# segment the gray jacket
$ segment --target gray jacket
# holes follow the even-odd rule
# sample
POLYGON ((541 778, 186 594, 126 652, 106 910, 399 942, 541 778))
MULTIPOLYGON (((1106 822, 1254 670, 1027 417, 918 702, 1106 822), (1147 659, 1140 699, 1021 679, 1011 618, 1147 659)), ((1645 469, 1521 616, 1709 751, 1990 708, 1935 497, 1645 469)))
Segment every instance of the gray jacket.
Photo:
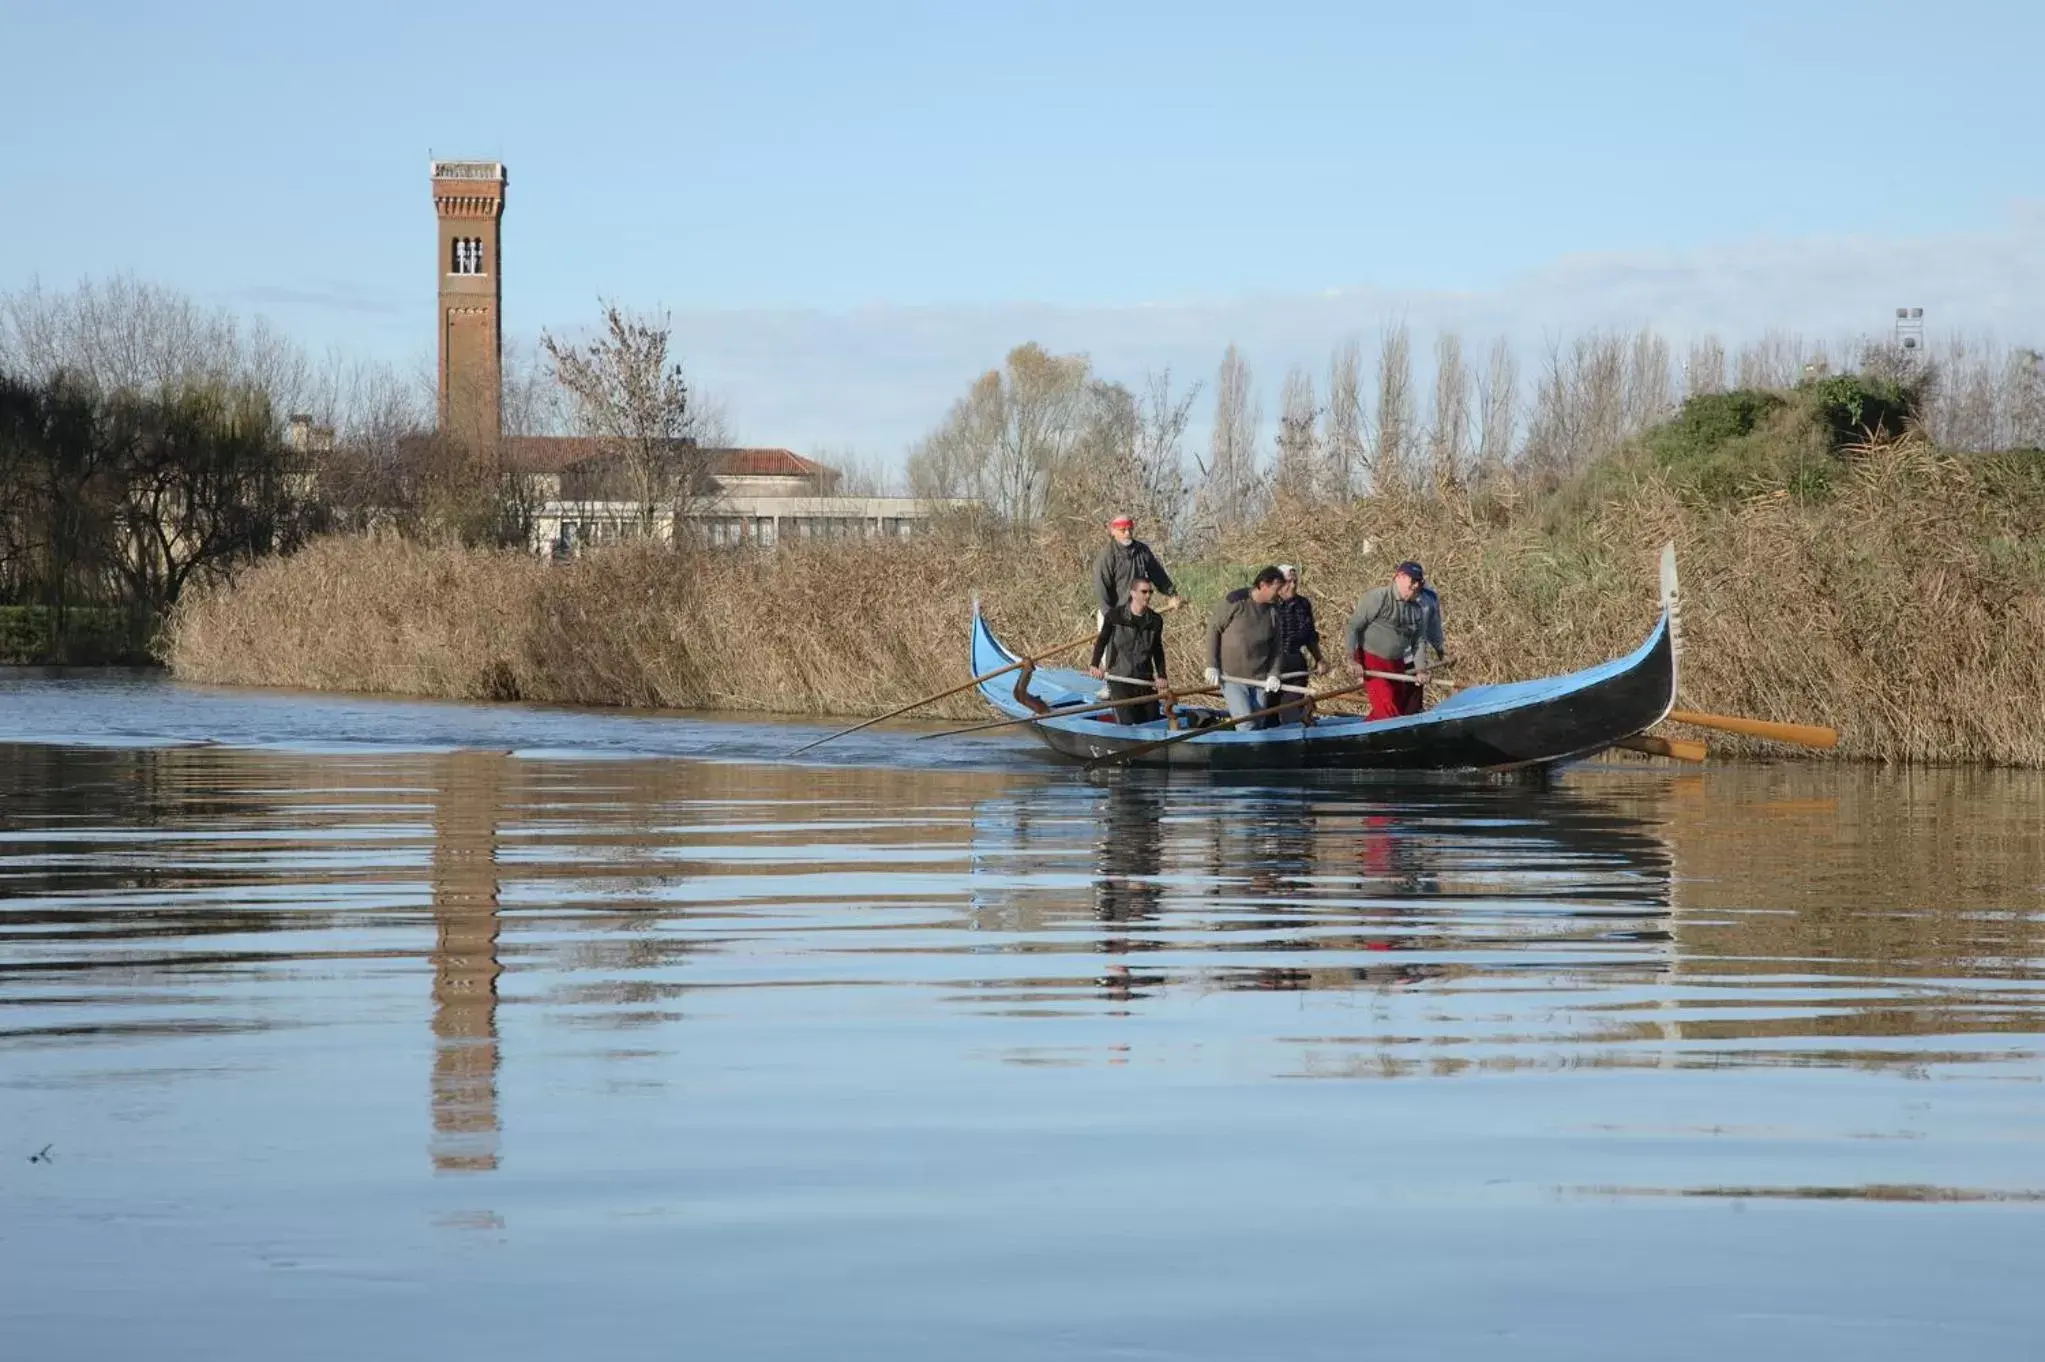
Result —
POLYGON ((1377 586, 1364 594, 1345 629, 1345 649, 1353 657, 1359 649, 1390 661, 1410 662, 1419 670, 1427 665, 1426 651, 1431 648, 1437 658, 1443 655, 1443 636, 1438 600, 1431 589, 1423 587, 1410 601, 1400 602, 1392 586, 1377 586))
POLYGON ((1172 580, 1147 544, 1134 539, 1126 546, 1112 540, 1101 551, 1095 562, 1094 581, 1097 608, 1104 612, 1118 605, 1126 605, 1134 582, 1140 578, 1150 581, 1159 593, 1167 596, 1176 594, 1172 580))
POLYGON ((1244 593, 1239 596, 1233 593, 1212 611, 1207 637, 1207 665, 1229 676, 1260 681, 1278 669, 1280 640, 1276 611, 1271 603, 1260 605, 1244 593))

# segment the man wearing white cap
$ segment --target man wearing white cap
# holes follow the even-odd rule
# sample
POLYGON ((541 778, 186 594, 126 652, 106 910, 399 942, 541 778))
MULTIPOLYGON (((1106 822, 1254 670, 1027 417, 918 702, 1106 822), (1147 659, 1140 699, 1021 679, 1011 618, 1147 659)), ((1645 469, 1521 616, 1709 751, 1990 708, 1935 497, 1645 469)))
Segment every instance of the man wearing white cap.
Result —
POLYGON ((1282 579, 1275 605, 1281 644, 1280 670, 1287 680, 1296 681, 1308 673, 1319 674, 1327 669, 1312 603, 1300 590, 1300 568, 1290 564, 1278 564, 1282 579))
POLYGON ((1111 542, 1102 549, 1095 563, 1094 582, 1097 607, 1103 618, 1117 606, 1128 603, 1131 588, 1138 580, 1149 581, 1165 599, 1154 602, 1154 609, 1174 609, 1179 603, 1172 580, 1147 544, 1135 539, 1133 517, 1119 513, 1109 521, 1111 542))

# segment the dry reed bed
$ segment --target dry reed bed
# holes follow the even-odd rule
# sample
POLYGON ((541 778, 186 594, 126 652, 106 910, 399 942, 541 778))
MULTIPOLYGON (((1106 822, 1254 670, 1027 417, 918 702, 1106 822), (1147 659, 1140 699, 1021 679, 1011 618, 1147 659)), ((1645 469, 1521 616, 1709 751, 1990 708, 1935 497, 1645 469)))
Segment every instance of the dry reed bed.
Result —
MULTIPOLYGON (((1403 556, 1420 557, 1440 584, 1458 676, 1469 682, 1523 678, 1587 665, 1632 648, 1655 617, 1655 553, 1664 538, 1677 541, 1685 593, 1683 703, 1695 708, 1838 726, 1844 756, 2045 766, 2045 588, 2032 512, 1987 495, 1964 465, 1910 442, 1865 452, 1844 489, 1819 506, 1780 494, 1729 507, 1688 506, 1656 482, 1552 524, 1553 509, 1470 495, 1364 500, 1342 509, 1279 508, 1259 529, 1223 546, 1231 562, 1300 561, 1328 632, 1338 631, 1345 607, 1403 556)), ((467 698, 866 716, 967 678, 965 622, 975 590, 1004 639, 1020 647, 1047 647, 1087 627, 1087 544, 955 535, 908 541, 830 541, 759 555, 626 547, 557 566, 517 555, 338 537, 246 573, 235 587, 192 598, 173 617, 164 648, 175 673, 193 681, 467 698)), ((1178 675, 1197 675, 1200 622, 1186 617, 1167 630, 1178 675)), ((928 711, 958 718, 985 712, 969 694, 928 711)))

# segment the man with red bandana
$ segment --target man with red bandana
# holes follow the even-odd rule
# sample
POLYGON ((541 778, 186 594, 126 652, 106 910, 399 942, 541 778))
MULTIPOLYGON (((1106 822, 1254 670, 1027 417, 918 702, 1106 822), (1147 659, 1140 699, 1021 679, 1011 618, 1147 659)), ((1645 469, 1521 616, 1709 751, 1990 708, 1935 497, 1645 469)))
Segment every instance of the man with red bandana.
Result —
POLYGON ((1117 607, 1128 603, 1131 588, 1139 580, 1150 582, 1163 597, 1152 602, 1154 609, 1171 610, 1179 604, 1173 581, 1148 545, 1133 537, 1134 521, 1128 514, 1117 514, 1109 523, 1111 542, 1102 549, 1095 563, 1094 582, 1097 609, 1103 618, 1117 607))

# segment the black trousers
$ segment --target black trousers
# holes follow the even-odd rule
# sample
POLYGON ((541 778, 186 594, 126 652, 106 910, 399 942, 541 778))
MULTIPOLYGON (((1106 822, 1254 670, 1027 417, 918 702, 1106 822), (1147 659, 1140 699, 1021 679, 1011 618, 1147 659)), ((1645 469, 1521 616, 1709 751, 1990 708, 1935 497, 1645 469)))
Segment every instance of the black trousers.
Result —
MULTIPOLYGON (((1148 704, 1135 704, 1123 705, 1107 712, 1113 715, 1117 723, 1131 725, 1154 721, 1162 717, 1161 706, 1154 700, 1148 704)), ((1110 680, 1107 684, 1110 700, 1120 700, 1156 694, 1154 688, 1149 686, 1134 686, 1110 680)))

